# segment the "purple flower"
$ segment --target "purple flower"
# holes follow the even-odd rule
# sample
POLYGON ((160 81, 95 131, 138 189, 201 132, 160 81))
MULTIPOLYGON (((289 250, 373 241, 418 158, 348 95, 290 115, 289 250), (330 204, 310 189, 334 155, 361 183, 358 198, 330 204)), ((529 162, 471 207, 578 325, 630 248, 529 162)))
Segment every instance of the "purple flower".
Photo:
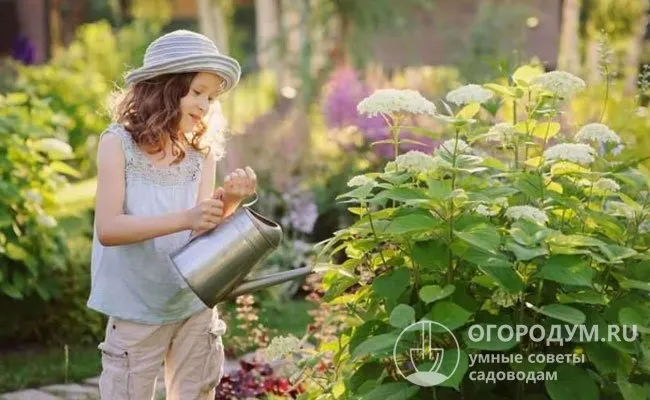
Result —
POLYGON ((31 40, 27 36, 23 35, 19 35, 14 42, 12 52, 12 57, 26 65, 34 63, 35 59, 35 55, 36 51, 35 46, 31 40))

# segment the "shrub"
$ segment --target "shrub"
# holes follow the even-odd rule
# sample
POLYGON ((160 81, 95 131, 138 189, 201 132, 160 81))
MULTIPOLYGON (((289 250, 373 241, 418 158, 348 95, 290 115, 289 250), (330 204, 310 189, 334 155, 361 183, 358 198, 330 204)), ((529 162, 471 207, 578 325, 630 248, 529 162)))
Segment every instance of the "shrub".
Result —
MULTIPOLYGON (((431 154, 412 151, 396 157, 381 170, 357 176, 349 181, 350 191, 341 195, 359 221, 337 232, 323 248, 322 255, 330 257, 343 250, 348 258, 342 263, 333 259, 324 266, 325 301, 347 306, 347 329, 336 341, 320 345, 319 352, 333 351, 336 372, 330 382, 311 382, 309 393, 300 397, 312 399, 391 396, 405 400, 418 394, 448 399, 495 397, 518 399, 546 395, 555 400, 571 396, 585 399, 646 397, 650 375, 647 335, 650 331, 650 264, 646 258, 650 241, 648 215, 650 177, 641 174, 631 162, 614 161, 613 153, 620 151, 618 135, 603 124, 581 126, 578 132, 562 131, 557 120, 566 101, 585 88, 583 80, 562 72, 543 73, 538 69, 524 65, 511 76, 508 84, 467 85, 447 94, 444 114, 438 110, 436 118, 446 123, 452 136, 431 154), (395 345, 404 328, 415 322, 430 320, 444 324, 460 342, 456 351, 449 333, 432 333, 431 341, 458 359, 457 367, 441 359, 408 358, 410 349, 395 345), (470 360, 483 353, 508 355, 569 354, 576 357, 568 364, 495 363, 470 365, 470 360), (433 360, 449 379, 432 388, 419 388, 400 381, 405 374, 431 368, 433 360), (544 328, 547 335, 540 341, 530 335, 477 337, 471 333, 486 326, 544 328), (471 378, 484 371, 490 373, 556 374, 557 380, 499 381, 497 385, 471 378), (596 342, 575 333, 577 329, 603 334, 605 325, 631 327, 638 335, 596 342), (503 123, 491 122, 506 109, 503 123)), ((367 97, 359 106, 360 112, 384 114, 389 122, 396 155, 405 114, 432 110, 433 104, 417 96, 392 102, 382 93, 367 97)), ((418 344, 419 333, 407 330, 405 338, 418 344)))

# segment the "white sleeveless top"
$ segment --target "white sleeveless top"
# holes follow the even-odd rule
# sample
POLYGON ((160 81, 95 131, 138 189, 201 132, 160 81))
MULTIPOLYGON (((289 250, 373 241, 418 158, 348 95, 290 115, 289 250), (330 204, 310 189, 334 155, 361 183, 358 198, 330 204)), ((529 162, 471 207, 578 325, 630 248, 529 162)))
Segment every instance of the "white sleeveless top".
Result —
MULTIPOLYGON (((170 253, 188 241, 192 231, 184 231, 132 244, 106 247, 99 243, 95 227, 94 232, 91 265, 91 291, 87 306, 107 315, 144 324, 162 324, 176 322, 208 307, 192 292, 169 258, 170 253)), ((194 207, 197 201, 201 172, 204 156, 190 147, 186 149, 186 156, 180 163, 167 167, 154 167, 143 151, 138 148, 130 133, 120 124, 113 123, 102 134, 116 135, 121 139, 125 160, 125 189, 124 214, 140 216, 156 216, 185 210, 194 207)))

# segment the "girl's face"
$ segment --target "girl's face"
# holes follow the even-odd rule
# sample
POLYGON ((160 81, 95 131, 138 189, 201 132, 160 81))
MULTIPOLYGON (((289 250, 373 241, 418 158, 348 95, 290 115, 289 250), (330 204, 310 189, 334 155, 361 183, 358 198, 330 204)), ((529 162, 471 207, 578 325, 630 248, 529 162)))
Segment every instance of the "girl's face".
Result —
POLYGON ((220 93, 223 80, 217 75, 205 72, 200 72, 193 78, 188 92, 180 101, 180 106, 182 117, 179 126, 181 132, 185 133, 192 132, 197 123, 209 112, 210 105, 217 97, 220 93))

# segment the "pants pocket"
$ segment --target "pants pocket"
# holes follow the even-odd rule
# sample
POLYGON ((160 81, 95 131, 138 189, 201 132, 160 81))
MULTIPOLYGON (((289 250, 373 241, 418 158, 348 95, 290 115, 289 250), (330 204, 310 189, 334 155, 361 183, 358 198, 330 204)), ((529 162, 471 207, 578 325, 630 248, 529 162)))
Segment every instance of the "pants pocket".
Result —
POLYGON ((129 400, 128 390, 129 368, 129 361, 128 352, 117 347, 105 341, 101 343, 98 347, 101 351, 102 367, 102 372, 100 376, 99 383, 100 394, 102 399, 121 400, 129 400))
POLYGON ((225 324, 222 320, 218 320, 208 332, 207 337, 209 348, 209 352, 206 364, 205 365, 202 382, 205 389, 210 390, 218 385, 223 377, 225 360, 224 348, 222 340, 222 336, 225 331, 225 324))

